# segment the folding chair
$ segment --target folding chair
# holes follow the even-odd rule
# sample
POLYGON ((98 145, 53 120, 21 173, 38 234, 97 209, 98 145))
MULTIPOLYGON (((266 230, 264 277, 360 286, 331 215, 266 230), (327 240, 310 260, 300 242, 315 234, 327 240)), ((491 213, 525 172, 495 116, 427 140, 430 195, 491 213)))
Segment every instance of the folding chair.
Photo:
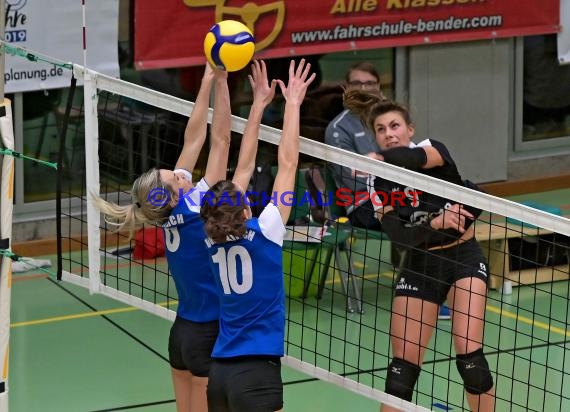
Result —
MULTIPOLYGON (((345 226, 350 232, 352 238, 356 240, 363 240, 390 241, 389 237, 382 231, 354 226, 349 223, 344 208, 333 201, 328 208, 329 212, 333 219, 344 218, 345 226)), ((395 271, 400 266, 400 255, 402 251, 397 247, 392 244, 390 260, 395 271)), ((328 193, 336 193, 337 188, 331 173, 325 173, 325 188, 328 193)), ((318 171, 322 174, 322 171, 318 171)))
MULTIPOLYGON (((319 243, 308 243, 293 241, 288 241, 284 242, 284 250, 303 250, 310 251, 313 255, 309 262, 308 268, 305 269, 303 277, 303 287, 301 296, 304 300, 309 294, 309 290, 313 282, 314 273, 319 272, 317 292, 317 297, 321 299, 329 267, 334 252, 336 259, 337 265, 340 265, 339 255, 343 250, 346 254, 346 245, 348 238, 348 234, 344 231, 337 230, 335 227, 326 227, 327 235, 323 237, 319 243)), ((288 225, 294 230, 295 226, 303 227, 309 225, 313 225, 323 227, 326 223, 322 220, 315 220, 312 222, 308 221, 311 214, 309 202, 305 200, 306 193, 310 192, 306 184, 305 169, 300 169, 297 173, 294 189, 295 194, 294 198, 302 201, 296 202, 292 209, 288 225)), ((344 292, 347 297, 347 311, 352 312, 357 311, 362 313, 362 306, 360 296, 360 291, 356 289, 358 296, 356 305, 353 304, 353 299, 347 294, 347 285, 348 279, 353 278, 339 267, 342 275, 341 280, 344 292)), ((350 261, 347 254, 347 261, 350 266, 350 261)), ((352 273, 349 267, 348 272, 352 273)))
POLYGON ((327 227, 328 235, 321 240, 321 245, 320 249, 311 263, 308 274, 305 278, 304 288, 302 297, 307 298, 317 260, 321 262, 322 268, 318 282, 317 299, 322 297, 333 254, 334 253, 336 264, 340 274, 341 283, 346 299, 347 311, 351 313, 355 311, 353 303, 353 298, 349 291, 350 283, 354 292, 354 300, 356 300, 356 309, 359 313, 363 313, 361 296, 348 251, 347 245, 348 233, 333 226, 327 227), (340 260, 340 256, 344 252, 347 263, 347 269, 343 271, 340 260), (322 261, 319 260, 324 252, 324 257, 322 261))

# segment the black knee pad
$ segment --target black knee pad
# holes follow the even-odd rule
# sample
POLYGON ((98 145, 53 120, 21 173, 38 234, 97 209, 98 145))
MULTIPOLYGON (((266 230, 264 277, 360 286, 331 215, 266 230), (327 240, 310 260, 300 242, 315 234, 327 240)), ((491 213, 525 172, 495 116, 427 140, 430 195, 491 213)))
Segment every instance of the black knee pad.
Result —
POLYGON ((414 388, 420 373, 421 369, 418 365, 412 363, 400 358, 393 358, 393 359, 388 368, 385 391, 387 393, 408 401, 412 400, 414 388))
POLYGON ((467 354, 458 354, 456 361, 457 368, 464 382, 465 390, 469 393, 478 395, 488 392, 493 386, 493 379, 489 369, 488 363, 483 352, 482 348, 467 354))

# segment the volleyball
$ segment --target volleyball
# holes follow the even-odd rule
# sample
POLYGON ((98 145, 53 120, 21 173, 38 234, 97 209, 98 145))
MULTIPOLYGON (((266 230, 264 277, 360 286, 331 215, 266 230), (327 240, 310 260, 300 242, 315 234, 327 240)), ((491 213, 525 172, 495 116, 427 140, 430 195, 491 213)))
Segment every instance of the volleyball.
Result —
POLYGON ((237 71, 245 67, 252 59, 255 49, 255 43, 253 35, 247 26, 240 22, 233 20, 224 20, 215 24, 206 35, 204 41, 204 49, 205 55, 209 63, 213 66, 230 72, 237 71))

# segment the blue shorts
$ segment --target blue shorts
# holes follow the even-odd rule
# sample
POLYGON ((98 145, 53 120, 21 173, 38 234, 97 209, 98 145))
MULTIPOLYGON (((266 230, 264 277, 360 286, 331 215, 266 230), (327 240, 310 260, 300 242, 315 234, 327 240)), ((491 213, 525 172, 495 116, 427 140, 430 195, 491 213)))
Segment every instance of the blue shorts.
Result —
POLYGON ((488 265, 479 245, 474 238, 456 246, 445 249, 431 250, 409 249, 407 255, 406 262, 395 285, 395 296, 402 296, 413 297, 432 302, 439 305, 443 304, 452 285, 459 280, 465 278, 480 278, 488 285, 488 265))
POLYGON ((283 408, 283 385, 281 375, 281 363, 279 357, 269 356, 249 356, 223 359, 214 357, 210 373, 207 390, 208 406, 208 412, 273 412, 283 408))
POLYGON ((171 328, 170 333, 168 351, 169 349, 169 361, 172 368, 180 370, 189 370, 194 376, 201 377, 208 377, 211 364, 211 355, 214 344, 218 335, 219 325, 218 321, 203 323, 199 323, 190 321, 177 316, 171 328))

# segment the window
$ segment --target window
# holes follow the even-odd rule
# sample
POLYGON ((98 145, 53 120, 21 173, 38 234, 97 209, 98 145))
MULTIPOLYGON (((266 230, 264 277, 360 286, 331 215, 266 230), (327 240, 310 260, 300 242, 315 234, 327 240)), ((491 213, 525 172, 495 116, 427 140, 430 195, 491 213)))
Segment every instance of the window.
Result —
MULTIPOLYGON (((22 94, 23 102, 22 108, 23 152, 27 156, 52 163, 57 163, 60 149, 60 136, 63 126, 68 89, 54 89, 52 90, 27 92, 22 94)), ((83 117, 79 109, 75 109, 70 116, 66 137, 66 146, 63 157, 63 163, 58 166, 64 169, 66 181, 76 188, 81 187, 81 172, 84 168, 83 135, 83 117)), ((29 203, 55 199, 56 177, 56 170, 36 162, 25 160, 23 164, 23 203, 29 203)), ((82 100, 81 96, 76 100, 82 100)))
POLYGON ((548 35, 528 36, 523 39, 523 77, 522 142, 526 142, 556 139, 570 135, 570 65, 559 65, 557 53, 557 35, 548 35))

